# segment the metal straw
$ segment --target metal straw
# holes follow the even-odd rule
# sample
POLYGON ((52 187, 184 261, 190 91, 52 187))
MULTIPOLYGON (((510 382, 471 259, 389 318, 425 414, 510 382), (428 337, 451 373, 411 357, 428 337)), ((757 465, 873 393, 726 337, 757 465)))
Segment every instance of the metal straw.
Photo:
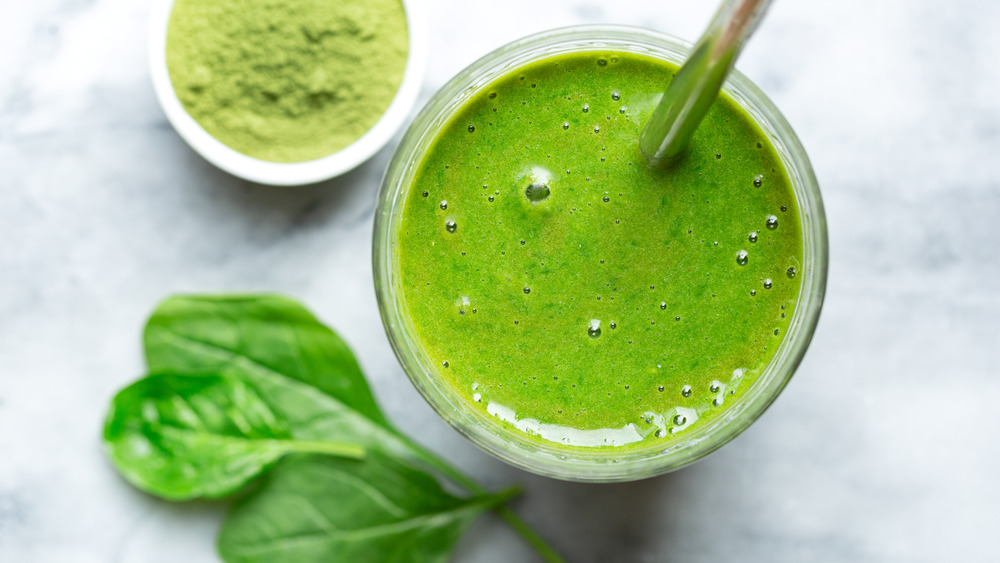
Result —
POLYGON ((722 85, 747 41, 758 25, 772 0, 724 0, 717 13, 683 65, 668 86, 660 102, 647 123, 640 137, 640 149, 652 166, 664 168, 680 155, 717 96, 722 85))

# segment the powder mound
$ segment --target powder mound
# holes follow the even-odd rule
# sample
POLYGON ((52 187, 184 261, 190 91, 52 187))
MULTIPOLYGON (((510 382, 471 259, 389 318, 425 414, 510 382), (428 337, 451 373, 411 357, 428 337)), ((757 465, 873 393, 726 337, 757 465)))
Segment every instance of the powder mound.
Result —
POLYGON ((408 54, 408 30, 401 0, 176 0, 169 20, 166 50, 167 66, 176 94, 188 113, 209 133, 232 149, 259 159, 278 162, 300 162, 324 157, 348 146, 370 129, 387 110, 402 81, 408 54))

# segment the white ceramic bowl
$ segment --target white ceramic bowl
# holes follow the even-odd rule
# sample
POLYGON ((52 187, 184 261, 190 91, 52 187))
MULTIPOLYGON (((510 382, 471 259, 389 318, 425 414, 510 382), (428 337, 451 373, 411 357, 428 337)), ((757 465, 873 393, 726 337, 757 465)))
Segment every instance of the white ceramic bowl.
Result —
POLYGON ((422 0, 402 0, 407 19, 409 40, 408 60, 401 85, 388 109, 372 128, 352 144, 326 157, 309 161, 293 163, 282 163, 266 161, 245 155, 227 146, 206 132, 184 109, 173 88, 166 65, 166 40, 168 23, 174 0, 154 0, 150 18, 149 41, 149 63, 155 94, 169 121, 181 137, 197 152, 211 163, 231 174, 253 182, 282 186, 300 185, 318 182, 346 173, 367 160, 385 145, 407 120, 420 91, 427 57, 427 39, 422 0))

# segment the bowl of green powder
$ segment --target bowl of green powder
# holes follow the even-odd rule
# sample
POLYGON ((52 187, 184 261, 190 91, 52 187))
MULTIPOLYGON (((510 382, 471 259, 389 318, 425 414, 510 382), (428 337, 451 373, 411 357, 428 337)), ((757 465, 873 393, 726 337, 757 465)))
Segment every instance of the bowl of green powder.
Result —
POLYGON ((426 60, 426 39, 420 0, 155 0, 151 17, 150 40, 150 68, 157 97, 171 125, 191 147, 214 165, 232 174, 254 182, 273 185, 301 185, 326 180, 351 170, 379 151, 406 122, 419 94, 426 60))

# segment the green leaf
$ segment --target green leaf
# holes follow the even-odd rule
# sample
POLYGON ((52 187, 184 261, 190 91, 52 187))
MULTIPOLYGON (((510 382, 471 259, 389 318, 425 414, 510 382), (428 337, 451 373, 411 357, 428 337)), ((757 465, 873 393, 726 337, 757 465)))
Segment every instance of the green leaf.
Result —
POLYGON ((217 498, 233 493, 284 455, 293 452, 313 452, 354 457, 362 456, 364 449, 356 444, 311 441, 309 428, 299 428, 300 420, 286 416, 287 401, 273 402, 270 397, 241 378, 225 375, 192 375, 155 374, 138 381, 119 392, 113 400, 105 426, 104 438, 112 460, 126 479, 141 489, 165 498, 176 500, 204 497, 217 498))
POLYGON ((161 303, 147 323, 144 335, 146 357, 150 372, 197 373, 217 373, 230 366, 238 366, 250 371, 276 373, 312 386, 376 423, 390 429, 389 423, 378 408, 357 362, 348 346, 330 329, 321 323, 297 301, 274 295, 257 295, 221 296, 174 296, 161 303))
MULTIPOLYGON (((148 321, 143 339, 150 371, 171 373, 154 391, 167 398, 172 384, 180 384, 179 394, 198 387, 197 379, 206 378, 205 389, 221 389, 215 394, 200 396, 200 401, 224 410, 227 397, 219 378, 230 388, 250 390, 281 425, 282 437, 319 447, 325 442, 350 443, 367 450, 376 449, 413 459, 422 459, 423 452, 396 431, 380 413, 353 355, 344 342, 297 302, 276 296, 173 297, 161 304, 148 321)), ((195 451, 193 445, 162 437, 160 430, 141 425, 140 391, 134 391, 130 409, 113 408, 116 424, 109 419, 107 440, 115 462, 130 481, 153 494, 172 499, 223 496, 242 487, 295 447, 289 443, 263 442, 260 449, 247 442, 239 452, 234 445, 222 451, 209 445, 195 451), (143 441, 156 443, 159 460, 154 463, 142 456, 149 449, 143 441), (239 463, 225 457, 230 455, 240 456, 239 463)), ((147 393, 152 389, 140 384, 147 393)))
POLYGON ((223 525, 219 539, 220 554, 228 563, 263 563, 293 561, 300 563, 341 561, 416 562, 444 562, 463 531, 481 512, 504 501, 515 492, 462 500, 444 491, 431 476, 413 467, 375 452, 360 462, 315 456, 295 456, 278 465, 260 487, 232 508, 223 525))
POLYGON ((379 410, 358 365, 346 344, 298 303, 280 296, 177 296, 162 303, 149 320, 143 338, 151 375, 118 393, 105 426, 105 438, 111 458, 126 478, 141 488, 169 499, 225 496, 277 463, 277 469, 265 488, 249 497, 232 515, 219 542, 224 556, 233 561, 308 560, 443 561, 464 527, 482 510, 492 507, 548 561, 563 561, 548 545, 501 503, 510 495, 487 495, 480 485, 395 430, 379 410), (480 497, 464 501, 444 492, 432 477, 408 465, 413 460, 435 469, 480 497), (359 455, 363 446, 366 462, 320 457, 278 459, 291 452, 359 455))
POLYGON ((160 305, 148 321, 144 340, 149 369, 186 373, 221 373, 239 378, 253 386, 298 429, 301 439, 347 441, 414 459, 426 459, 426 454, 396 430, 380 412, 352 353, 341 339, 300 304, 285 297, 263 295, 259 296, 190 296, 172 297, 160 305))

